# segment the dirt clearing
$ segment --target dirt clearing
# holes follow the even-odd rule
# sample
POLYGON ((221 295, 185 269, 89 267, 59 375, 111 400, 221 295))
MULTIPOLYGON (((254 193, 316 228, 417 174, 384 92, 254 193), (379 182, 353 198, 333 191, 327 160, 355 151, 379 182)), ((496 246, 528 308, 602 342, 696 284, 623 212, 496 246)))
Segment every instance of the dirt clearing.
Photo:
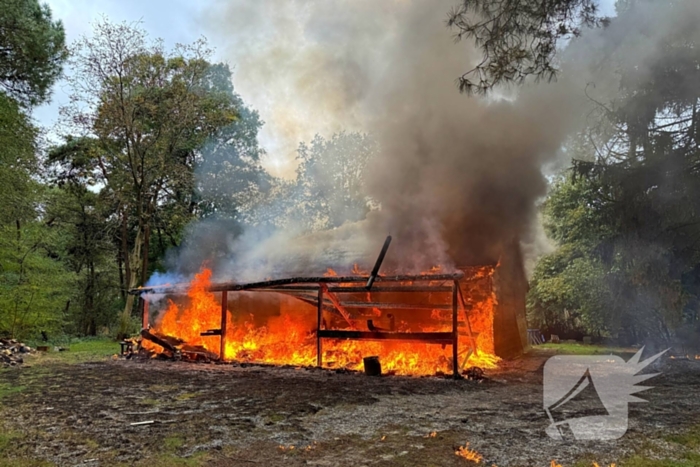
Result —
POLYGON ((490 379, 481 382, 435 378, 367 377, 362 374, 300 368, 199 364, 162 361, 107 361, 76 363, 32 363, 0 372, 0 452, 6 465, 110 466, 115 465, 212 465, 425 466, 474 465, 454 453, 466 443, 483 456, 482 466, 548 466, 553 458, 567 467, 585 459, 606 463, 617 462, 635 453, 653 452, 655 456, 679 456, 692 449, 668 439, 675 434, 681 435, 700 422, 700 362, 666 359, 656 368, 664 373, 648 382, 654 388, 641 394, 650 403, 630 405, 630 430, 621 440, 606 442, 553 441, 544 434, 549 422, 542 408, 542 365, 552 353, 539 351, 486 374, 490 379))

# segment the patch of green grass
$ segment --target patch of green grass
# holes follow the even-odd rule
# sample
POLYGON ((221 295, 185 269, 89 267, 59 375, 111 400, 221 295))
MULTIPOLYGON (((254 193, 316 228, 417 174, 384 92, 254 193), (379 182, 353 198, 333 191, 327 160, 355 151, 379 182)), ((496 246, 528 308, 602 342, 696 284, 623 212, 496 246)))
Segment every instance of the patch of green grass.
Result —
POLYGON ((186 401, 191 399, 197 396, 199 394, 197 393, 189 393, 185 392, 185 393, 178 394, 176 397, 176 400, 181 401, 186 401))
POLYGON ((21 449, 17 449, 18 442, 23 436, 18 432, 8 430, 4 427, 0 426, 0 467, 50 467, 55 465, 46 461, 31 458, 21 449))
POLYGON ((274 413, 272 414, 271 414, 266 417, 266 421, 270 424, 278 423, 283 421, 286 420, 287 416, 283 414, 278 413, 274 413))
POLYGON ((666 440, 672 442, 680 444, 689 448, 694 449, 700 448, 700 425, 696 425, 687 432, 682 434, 672 435, 665 437, 666 440))
POLYGON ((162 444, 164 450, 168 453, 173 453, 184 445, 184 441, 181 437, 177 436, 170 436, 163 439, 162 444))
POLYGON ((9 395, 22 391, 27 388, 24 386, 15 386, 9 383, 0 383, 0 400, 9 395))
POLYGON ((17 433, 12 431, 3 430, 0 434, 0 457, 5 457, 5 455, 8 451, 15 439, 19 438, 21 436, 17 433))
POLYGON ((148 467, 201 467, 207 465, 210 456, 203 452, 198 452, 187 458, 179 457, 171 453, 165 453, 149 457, 136 464, 137 466, 148 467))
POLYGON ((689 454, 678 460, 668 459, 652 459, 642 456, 634 456, 627 459, 620 463, 620 467, 696 467, 700 466, 700 455, 696 454, 689 454))
MULTIPOLYGON (((686 432, 681 434, 671 435, 664 437, 665 440, 682 445, 673 452, 677 455, 674 459, 666 457, 669 454, 665 451, 661 452, 654 444, 647 442, 638 447, 637 454, 626 458, 616 464, 620 467, 700 467, 700 453, 694 451, 700 447, 700 425, 696 425, 686 432)), ((592 467, 595 457, 592 453, 584 457, 572 467, 592 467)), ((605 467, 608 465, 600 463, 600 467, 605 467)))
POLYGON ((561 343, 557 344, 553 343, 546 343, 535 347, 533 349, 551 350, 555 350, 562 354, 584 355, 599 354, 610 354, 621 355, 634 354, 638 349, 630 348, 599 345, 585 345, 581 343, 561 343))
POLYGON ((160 405, 160 401, 156 399, 148 398, 144 398, 139 401, 140 406, 141 405, 154 406, 160 405))
POLYGON ((74 340, 62 346, 68 350, 58 352, 53 350, 53 347, 49 347, 49 352, 36 352, 32 361, 40 364, 47 363, 65 363, 70 364, 94 361, 103 361, 111 356, 120 352, 119 342, 107 337, 100 337, 96 338, 87 338, 74 340))

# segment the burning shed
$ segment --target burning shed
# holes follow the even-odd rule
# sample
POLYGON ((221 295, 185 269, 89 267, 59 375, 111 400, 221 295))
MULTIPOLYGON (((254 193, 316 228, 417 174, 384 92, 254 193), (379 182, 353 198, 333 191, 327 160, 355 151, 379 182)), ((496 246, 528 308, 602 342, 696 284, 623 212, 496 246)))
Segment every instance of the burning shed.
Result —
POLYGON ((509 358, 521 354, 527 343, 527 328, 525 320, 525 295, 527 287, 518 244, 513 242, 496 264, 462 267, 447 271, 437 268, 418 274, 384 273, 362 271, 356 264, 347 274, 339 274, 331 269, 319 276, 299 276, 252 282, 211 282, 212 271, 203 267, 190 284, 160 286, 136 290, 142 296, 144 347, 155 353, 176 356, 277 364, 316 365, 320 367, 358 369, 366 356, 379 356, 383 369, 396 374, 424 375, 452 373, 456 376, 468 366, 494 367, 499 358, 509 358))

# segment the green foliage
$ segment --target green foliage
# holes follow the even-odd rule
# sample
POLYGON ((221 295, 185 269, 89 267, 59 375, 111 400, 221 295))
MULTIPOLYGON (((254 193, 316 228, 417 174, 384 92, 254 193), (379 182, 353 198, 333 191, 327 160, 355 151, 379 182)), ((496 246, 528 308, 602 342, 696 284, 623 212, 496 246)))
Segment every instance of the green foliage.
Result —
MULTIPOLYGON (((196 215, 197 202, 194 173, 198 158, 198 151, 208 138, 239 118, 230 88, 221 85, 226 77, 214 72, 207 60, 211 53, 203 39, 190 45, 178 45, 172 53, 165 52, 160 41, 148 45, 146 34, 138 25, 114 24, 105 20, 95 24, 93 36, 83 38, 73 45, 71 61, 75 73, 69 79, 73 89, 72 104, 62 110, 68 122, 84 134, 94 135, 94 139, 74 139, 67 135, 65 146, 54 151, 52 160, 58 167, 58 178, 70 178, 71 172, 79 175, 85 185, 103 186, 101 193, 113 203, 114 218, 120 225, 115 234, 124 271, 120 275, 122 293, 142 283, 148 276, 152 232, 155 226, 159 234, 163 225, 171 224, 170 237, 196 215)), ((126 334, 135 298, 127 294, 121 320, 122 332, 126 334)))
POLYGON ((0 94, 0 202, 4 205, 0 215, 0 334, 22 338, 40 330, 55 331, 62 328, 74 278, 65 268, 62 262, 61 234, 42 213, 45 191, 36 179, 38 172, 35 143, 36 131, 18 105, 5 95, 0 94))
POLYGON ((8 96, 25 105, 34 105, 47 101, 50 88, 61 73, 63 63, 68 56, 64 45, 65 35, 61 21, 53 21, 50 8, 45 4, 40 4, 38 0, 0 0, 0 85, 8 96))
POLYGON ((250 213, 254 208, 268 193, 274 182, 271 177, 259 164, 264 152, 258 145, 258 133, 263 124, 257 112, 246 105, 238 94, 234 93, 231 83, 231 72, 228 66, 223 64, 217 64, 210 67, 207 79, 211 88, 228 96, 238 113, 238 118, 233 122, 217 130, 207 141, 198 158, 196 168, 196 186, 199 199, 198 208, 201 217, 227 218, 251 222, 250 213))
POLYGON ((611 59, 609 64, 620 76, 620 86, 607 105, 602 105, 587 131, 573 140, 569 148, 575 159, 573 169, 554 185, 543 207, 547 233, 559 244, 558 250, 544 258, 536 267, 528 300, 529 313, 535 325, 620 337, 631 342, 639 342, 648 338, 669 342, 684 319, 690 326, 698 321, 698 300, 700 289, 700 222, 698 163, 700 159, 700 122, 697 111, 700 100, 700 88, 697 84, 700 36, 694 31, 699 17, 696 9, 686 9, 687 0, 677 0, 666 6, 644 0, 627 2, 609 26, 609 34, 624 32, 642 37, 645 48, 652 43, 660 51, 640 63, 636 52, 637 41, 627 41, 617 48, 606 50, 611 59), (678 27, 670 30, 650 27, 663 12, 678 27))
POLYGON ((19 220, 16 225, 5 225, 0 228, 0 333, 22 339, 39 331, 58 332, 64 323, 74 284, 75 277, 66 270, 60 259, 59 241, 60 233, 37 220, 24 223, 19 220))
POLYGON ((61 245, 64 263, 75 276, 74 297, 67 318, 70 325, 67 329, 71 334, 84 335, 95 335, 99 330, 107 328, 114 324, 120 302, 118 270, 115 266, 117 249, 113 242, 116 225, 108 219, 112 213, 110 204, 101 196, 76 183, 70 183, 51 191, 47 201, 46 216, 52 219, 54 227, 61 230, 61 245))
POLYGON ((31 175, 36 172, 37 166, 35 152, 35 140, 37 131, 15 101, 0 93, 0 202, 4 208, 0 212, 0 224, 6 224, 11 223, 18 219, 28 219, 34 215, 34 204, 36 200, 36 186, 31 180, 31 175))
POLYGON ((483 60, 472 70, 459 77, 459 88, 461 92, 476 93, 485 93, 497 85, 523 82, 529 76, 551 80, 558 71, 554 62, 559 42, 580 35, 581 27, 604 24, 608 21, 597 16, 597 2, 593 0, 462 0, 448 15, 448 26, 456 31, 456 39, 472 39, 483 54, 483 60))

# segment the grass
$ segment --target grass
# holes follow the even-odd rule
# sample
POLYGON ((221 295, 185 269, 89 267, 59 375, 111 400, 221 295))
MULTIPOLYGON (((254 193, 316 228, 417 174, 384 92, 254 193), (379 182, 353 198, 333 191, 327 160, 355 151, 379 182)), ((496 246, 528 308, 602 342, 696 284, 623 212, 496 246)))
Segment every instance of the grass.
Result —
MULTIPOLYGON (((654 454, 653 445, 647 445, 647 448, 641 450, 650 452, 643 455, 639 453, 624 459, 616 465, 620 467, 700 467, 700 452, 697 451, 700 447, 700 425, 696 425, 684 433, 666 436, 664 440, 680 445, 677 450, 678 454, 676 458, 670 458, 659 455, 652 458, 654 454)), ((589 467, 593 465, 592 456, 588 456, 576 463, 574 467, 589 467)))
POLYGON ((560 354, 583 355, 601 354, 604 355, 612 354, 619 355, 627 355, 636 353, 638 349, 632 348, 596 345, 585 345, 581 343, 561 343, 557 344, 551 343, 546 343, 534 347, 534 349, 555 350, 560 354))
POLYGON ((0 383, 0 400, 9 395, 22 391, 27 388, 24 386, 15 386, 9 383, 0 383))
POLYGON ((197 452, 188 457, 181 457, 176 453, 185 445, 185 441, 181 436, 172 435, 163 439, 161 445, 162 452, 150 456, 136 465, 147 467, 198 467, 206 465, 210 457, 206 452, 197 452))
POLYGON ((102 361, 120 352, 120 347, 118 342, 110 338, 104 337, 93 338, 71 339, 71 342, 63 345, 68 350, 62 351, 54 351, 51 346, 49 352, 37 352, 32 355, 36 358, 27 361, 33 363, 66 363, 68 364, 81 363, 92 361, 102 361))
POLYGON ((620 467, 696 467, 700 466, 700 455, 692 453, 686 455, 681 459, 677 460, 671 459, 652 459, 641 456, 633 456, 623 461, 620 465, 620 467))
POLYGON ((696 449, 700 448, 700 425, 696 425, 687 432, 682 434, 670 435, 665 438, 668 441, 683 445, 684 446, 691 449, 696 449))
POLYGON ((29 456, 21 449, 17 448, 18 441, 24 437, 18 432, 8 430, 4 427, 0 426, 0 467, 49 467, 54 465, 46 461, 34 459, 29 456))
POLYGON ((203 452, 198 452, 189 457, 185 458, 169 453, 167 453, 151 456, 136 464, 137 466, 150 467, 201 467, 207 465, 210 456, 203 452))

